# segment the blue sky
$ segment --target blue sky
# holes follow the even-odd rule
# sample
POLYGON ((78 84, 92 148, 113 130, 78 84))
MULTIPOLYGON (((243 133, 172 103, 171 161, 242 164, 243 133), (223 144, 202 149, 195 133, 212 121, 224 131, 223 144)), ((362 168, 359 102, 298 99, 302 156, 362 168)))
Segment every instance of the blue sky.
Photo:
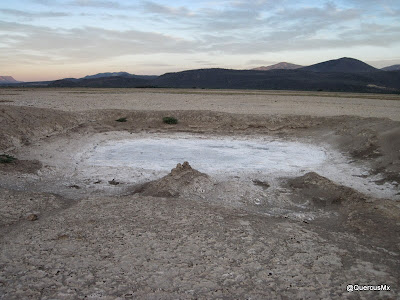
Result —
POLYGON ((41 80, 76 77, 107 71, 125 71, 137 74, 159 74, 187 69, 218 67, 245 69, 284 61, 305 65, 342 57, 353 57, 379 67, 400 63, 400 0, 355 0, 327 1, 257 0, 253 1, 231 0, 170 1, 158 0, 149 1, 83 0, 20 0, 16 1, 0 1, 0 75, 10 75, 19 80, 41 80))

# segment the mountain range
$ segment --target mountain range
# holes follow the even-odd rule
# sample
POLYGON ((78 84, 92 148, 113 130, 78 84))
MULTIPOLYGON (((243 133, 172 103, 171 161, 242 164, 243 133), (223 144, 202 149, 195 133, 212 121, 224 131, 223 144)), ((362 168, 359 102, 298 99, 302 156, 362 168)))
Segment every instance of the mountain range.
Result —
POLYGON ((272 66, 245 70, 222 69, 220 68, 189 70, 180 72, 167 73, 160 76, 135 75, 125 72, 119 72, 101 73, 80 78, 67 78, 50 82, 16 83, 13 86, 37 86, 60 87, 85 87, 120 88, 197 88, 220 89, 257 89, 280 90, 323 91, 348 92, 400 93, 400 71, 395 65, 384 69, 388 71, 377 69, 361 61, 351 58, 340 58, 304 67, 288 63, 280 63, 272 66))
POLYGON ((280 90, 323 91, 348 92, 400 93, 400 71, 383 71, 375 68, 361 61, 351 58, 342 58, 319 63, 311 66, 294 68, 288 63, 278 65, 269 70, 254 69, 250 70, 237 70, 216 68, 191 70, 169 73, 153 78, 141 78, 133 77, 128 73, 117 73, 108 77, 101 77, 101 74, 80 79, 64 79, 55 81, 49 84, 50 87, 120 87, 133 88, 137 87, 172 88, 197 88, 220 89, 257 89, 280 90))

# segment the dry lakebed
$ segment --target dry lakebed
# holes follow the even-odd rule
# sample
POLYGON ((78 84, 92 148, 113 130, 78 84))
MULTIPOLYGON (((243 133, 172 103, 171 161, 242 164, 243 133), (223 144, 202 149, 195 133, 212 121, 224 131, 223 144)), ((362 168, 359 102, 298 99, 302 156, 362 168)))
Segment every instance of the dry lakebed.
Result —
POLYGON ((2 88, 0 96, 0 299, 399 299, 400 292, 400 95, 390 95, 257 91, 150 89, 98 89, 2 88), (168 116, 177 118, 178 124, 165 124, 162 119, 168 116))

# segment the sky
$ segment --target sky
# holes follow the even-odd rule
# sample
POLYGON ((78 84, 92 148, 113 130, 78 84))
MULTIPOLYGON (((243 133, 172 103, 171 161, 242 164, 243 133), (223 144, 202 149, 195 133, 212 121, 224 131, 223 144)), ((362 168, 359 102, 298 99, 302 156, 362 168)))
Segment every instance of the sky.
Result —
POLYGON ((107 0, 22 0, 13 1, 0 0, 0 76, 12 76, 16 79, 24 81, 51 80, 69 77, 79 78, 89 74, 124 71, 135 74, 156 75, 190 69, 222 67, 220 68, 244 69, 265 66, 284 61, 304 65, 308 65, 342 57, 354 57, 377 67, 400 64, 400 0, 339 0, 335 1, 301 0, 257 0, 253 1, 233 0, 202 0, 198 1, 166 0, 139 1, 107 0))

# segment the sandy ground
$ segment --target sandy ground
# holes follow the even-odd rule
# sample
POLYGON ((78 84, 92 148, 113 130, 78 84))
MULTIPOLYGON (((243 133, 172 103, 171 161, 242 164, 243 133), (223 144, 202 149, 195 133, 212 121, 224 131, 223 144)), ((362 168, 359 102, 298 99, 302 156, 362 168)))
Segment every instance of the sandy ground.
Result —
POLYGON ((396 95, 352 94, 341 93, 319 93, 266 91, 198 90, 191 90, 157 89, 151 90, 131 89, 4 89, 0 91, 0 102, 10 105, 39 107, 74 112, 101 109, 144 110, 162 111, 169 110, 173 111, 180 110, 202 110, 232 113, 271 115, 338 116, 342 115, 385 118, 400 121, 400 96, 396 95))
POLYGON ((0 166, 0 299, 327 299, 395 299, 400 297, 400 189, 400 100, 394 95, 311 94, 294 92, 166 90, 109 89, 0 89, 0 152, 15 156, 18 161, 0 166), (305 171, 293 177, 216 176, 199 172, 185 164, 174 169, 167 176, 140 177, 125 168, 88 168, 83 158, 104 141, 131 136, 173 136, 179 134, 209 137, 271 138, 303 142, 332 149, 347 159, 349 174, 353 168, 362 168, 367 172, 341 178, 329 176, 329 170, 305 171), (389 285, 391 291, 346 291, 348 285, 389 285), (162 118, 171 114, 179 119, 178 125, 162 124, 162 118), (127 122, 115 122, 119 117, 127 117, 127 122), (359 182, 366 182, 366 188, 361 188, 359 182))

